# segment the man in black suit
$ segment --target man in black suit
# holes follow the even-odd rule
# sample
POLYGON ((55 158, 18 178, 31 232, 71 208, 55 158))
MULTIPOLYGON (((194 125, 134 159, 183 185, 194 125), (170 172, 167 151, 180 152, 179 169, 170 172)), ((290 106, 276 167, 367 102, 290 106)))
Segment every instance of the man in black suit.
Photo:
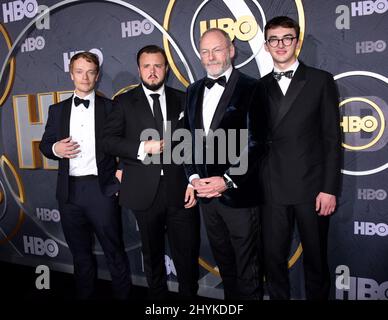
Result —
POLYGON ((268 99, 265 103, 270 120, 270 128, 267 140, 268 152, 261 174, 265 196, 265 204, 263 208, 263 220, 264 258, 269 295, 271 299, 290 299, 287 259, 289 254, 294 223, 296 221, 303 249, 303 260, 305 277, 306 299, 328 299, 330 280, 327 259, 327 244, 329 217, 335 210, 340 178, 340 133, 338 103, 338 94, 332 75, 327 72, 307 66, 296 59, 296 51, 300 45, 298 23, 288 17, 280 16, 270 20, 265 27, 265 48, 272 56, 274 63, 274 71, 262 78, 261 82, 266 89, 268 99))
POLYGON ((177 165, 168 160, 166 156, 171 147, 171 140, 166 133, 183 127, 184 93, 164 85, 168 69, 166 54, 163 49, 153 44, 141 49, 137 55, 138 70, 142 84, 132 90, 117 97, 115 109, 110 115, 104 128, 104 149, 109 153, 120 157, 123 164, 123 174, 120 192, 120 204, 132 210, 136 217, 141 237, 145 272, 149 288, 149 298, 154 299, 165 299, 168 291, 165 263, 165 237, 166 229, 179 284, 179 293, 182 298, 192 298, 196 296, 198 288, 199 224, 199 216, 195 207, 196 203, 193 187, 189 187, 182 165, 177 165), (151 131, 151 139, 143 133, 151 131))
POLYGON ((250 161, 233 160, 231 156, 235 151, 237 156, 243 155, 245 149, 252 146, 251 141, 246 145, 241 144, 240 139, 247 133, 248 125, 247 118, 252 105, 257 106, 251 99, 252 93, 257 84, 256 80, 245 75, 234 69, 231 62, 235 53, 234 47, 227 33, 220 29, 213 28, 206 31, 200 38, 200 54, 202 64, 208 76, 188 86, 185 116, 186 128, 190 130, 193 138, 193 144, 191 164, 186 164, 186 173, 200 200, 200 205, 212 251, 223 281, 225 299, 262 299, 262 288, 258 244, 258 212, 257 177, 254 173, 256 168, 250 165, 250 161), (199 131, 203 131, 203 137, 198 136, 199 131))
POLYGON ((105 119, 112 110, 112 102, 95 94, 94 90, 99 74, 99 63, 97 55, 87 52, 81 52, 72 57, 70 63, 70 74, 75 86, 74 94, 71 98, 50 106, 46 128, 40 144, 40 150, 48 158, 60 161, 59 165, 56 194, 59 204, 63 231, 73 257, 77 297, 81 299, 93 298, 97 270, 95 258, 93 251, 94 235, 95 233, 103 249, 112 280, 112 284, 115 297, 122 299, 128 298, 131 283, 128 258, 125 252, 122 236, 121 215, 116 194, 119 188, 119 183, 115 176, 116 166, 115 158, 103 153, 100 146, 101 135, 105 119))

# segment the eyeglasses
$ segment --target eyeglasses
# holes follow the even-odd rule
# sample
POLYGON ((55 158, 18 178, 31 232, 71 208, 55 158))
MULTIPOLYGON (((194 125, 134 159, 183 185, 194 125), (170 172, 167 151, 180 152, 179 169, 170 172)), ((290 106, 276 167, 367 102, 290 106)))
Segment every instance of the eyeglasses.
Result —
POLYGON ((227 47, 223 48, 216 48, 211 50, 205 49, 201 50, 200 53, 201 56, 209 56, 210 52, 213 55, 218 55, 222 53, 226 48, 227 50, 227 47))
POLYGON ((273 38, 271 38, 267 40, 266 39, 266 43, 270 46, 274 48, 279 46, 279 43, 282 42, 283 46, 289 46, 292 44, 293 40, 297 38, 298 37, 285 37, 281 39, 273 38))

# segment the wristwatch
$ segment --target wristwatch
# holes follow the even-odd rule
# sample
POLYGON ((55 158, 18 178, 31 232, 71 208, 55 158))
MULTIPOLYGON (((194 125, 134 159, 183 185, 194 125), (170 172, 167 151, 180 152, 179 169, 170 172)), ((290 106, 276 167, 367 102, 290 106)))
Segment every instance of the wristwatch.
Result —
POLYGON ((223 179, 225 183, 227 189, 231 189, 234 188, 233 181, 229 179, 228 179, 224 176, 223 175, 223 179))

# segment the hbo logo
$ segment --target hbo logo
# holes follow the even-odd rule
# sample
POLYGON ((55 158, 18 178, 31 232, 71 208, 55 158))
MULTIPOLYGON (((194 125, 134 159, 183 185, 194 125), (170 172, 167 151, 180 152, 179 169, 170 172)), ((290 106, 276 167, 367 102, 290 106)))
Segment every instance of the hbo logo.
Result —
POLYGON ((381 236, 387 236, 388 234, 388 225, 383 223, 376 224, 371 222, 361 222, 355 221, 354 224, 354 234, 358 234, 370 236, 376 235, 381 236))
POLYGON ((37 255, 40 256, 46 255, 50 257, 55 257, 59 254, 59 249, 57 244, 54 240, 50 239, 43 240, 43 239, 37 237, 29 236, 23 236, 24 248, 24 252, 27 254, 37 255))
POLYGON ((356 42, 356 54, 360 54, 376 52, 381 52, 385 50, 386 48, 386 42, 382 40, 379 40, 375 42, 371 41, 356 42))
POLYGON ((154 28, 154 26, 149 20, 145 19, 142 21, 136 20, 132 21, 124 22, 121 23, 122 38, 131 37, 135 37, 140 35, 143 34, 147 35, 153 32, 154 28))
POLYGON ((372 132, 378 128, 378 122, 376 118, 372 116, 366 116, 362 118, 357 116, 345 116, 341 119, 343 120, 340 124, 340 125, 343 129, 344 134, 345 133, 352 133, 359 132, 362 130, 366 132, 372 132))
POLYGON ((388 300, 388 281, 383 282, 379 284, 376 280, 368 278, 354 277, 349 277, 349 282, 350 286, 349 289, 339 288, 341 289, 336 288, 336 294, 335 298, 339 300, 388 300))
POLYGON ((376 190, 372 189, 358 189, 358 199, 361 200, 385 200, 387 197, 387 193, 385 190, 381 189, 376 190))
MULTIPOLYGON (((77 50, 79 51, 74 51, 67 53, 63 53, 64 70, 65 72, 69 72, 69 66, 71 58, 72 57, 76 54, 85 50, 77 50)), ((97 55, 99 59, 99 61, 100 67, 103 63, 103 54, 100 49, 95 48, 88 51, 97 55)))
MULTIPOLYGON (((222 29, 227 32, 232 40, 236 37, 242 41, 248 41, 252 39, 256 35, 258 31, 258 26, 256 21, 253 16, 240 16, 235 22, 230 18, 214 19, 209 21, 210 28, 218 28, 222 29)), ((200 34, 202 35, 207 29, 207 21, 200 21, 200 34)))
POLYGON ((59 211, 55 209, 51 210, 46 208, 36 208, 36 214, 38 219, 42 221, 48 221, 59 222, 60 220, 60 215, 59 211))
POLYGON ((385 13, 388 9, 388 0, 379 0, 373 1, 369 0, 371 1, 364 1, 352 2, 351 4, 351 8, 352 16, 359 16, 370 15, 374 13, 376 13, 380 14, 385 13))
POLYGON ((15 1, 2 4, 3 14, 4 23, 22 20, 25 17, 29 18, 33 18, 37 14, 38 10, 38 4, 36 0, 27 0, 23 1, 17 0, 19 1, 15 1))
POLYGON ((27 38, 25 41, 21 46, 21 52, 28 52, 38 50, 42 50, 45 46, 45 39, 41 36, 36 37, 38 38, 27 38))

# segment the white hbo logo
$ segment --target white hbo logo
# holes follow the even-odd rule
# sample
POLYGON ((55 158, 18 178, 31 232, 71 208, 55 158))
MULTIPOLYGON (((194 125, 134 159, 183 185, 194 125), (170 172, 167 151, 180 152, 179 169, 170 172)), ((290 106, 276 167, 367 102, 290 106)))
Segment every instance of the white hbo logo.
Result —
POLYGON ((4 24, 5 23, 22 20, 25 17, 29 18, 33 18, 37 14, 38 10, 38 4, 36 0, 27 0, 23 1, 19 0, 17 1, 10 2, 2 4, 4 24))
POLYGON ((362 16, 374 14, 374 13, 381 14, 385 13, 388 9, 388 0, 377 0, 375 1, 370 0, 366 1, 351 2, 350 8, 346 5, 341 5, 337 6, 335 12, 339 15, 336 20, 335 24, 337 29, 341 30, 342 29, 350 29, 350 17, 362 16))
POLYGON ((48 221, 59 222, 60 220, 60 215, 59 211, 55 209, 51 210, 46 208, 36 208, 36 215, 39 220, 44 221, 48 221))
POLYGON ((154 29, 154 26, 149 20, 145 19, 143 21, 137 20, 125 22, 122 22, 121 25, 122 38, 133 37, 135 37, 143 34, 147 35, 152 33, 154 29))
POLYGON ((356 277, 350 276, 350 271, 348 266, 344 265, 341 265, 336 268, 335 294, 335 298, 339 300, 388 300, 388 281, 383 282, 379 284, 376 280, 368 278, 356 277))
POLYGON ((166 273, 168 275, 172 274, 171 273, 176 276, 177 274, 175 267, 175 266, 172 259, 167 255, 165 255, 165 259, 166 273))
POLYGON ((35 38, 31 37, 32 38, 27 38, 23 44, 21 46, 21 52, 29 52, 37 50, 42 50, 45 46, 45 39, 41 36, 39 36, 35 38))
MULTIPOLYGON (((79 51, 74 51, 67 53, 63 53, 64 70, 65 72, 69 72, 69 66, 71 58, 77 53, 85 51, 86 50, 77 50, 79 51)), ((93 53, 97 55, 99 59, 100 68, 103 63, 103 55, 102 51, 96 48, 89 50, 90 53, 93 53)))
POLYGON ((378 52, 383 52, 386 48, 386 42, 382 40, 381 40, 374 41, 370 41, 356 42, 356 54, 360 54, 378 52))
POLYGON ((352 2, 351 5, 351 13, 353 17, 355 16, 359 16, 370 15, 374 13, 382 14, 385 13, 388 9, 388 0, 378 0, 374 1, 368 0, 370 1, 364 1, 352 2))
POLYGON ((361 235, 372 236, 377 235, 383 237, 388 235, 388 225, 384 223, 380 223, 376 224, 371 222, 361 222, 355 221, 354 224, 354 234, 356 235, 360 234, 361 235))
POLYGON ((43 240, 43 239, 37 237, 29 236, 23 236, 24 250, 25 254, 29 254, 41 256, 46 255, 50 257, 55 257, 59 254, 59 249, 57 244, 54 240, 50 239, 43 240))
POLYGON ((372 189, 358 189, 358 199, 361 200, 385 200, 387 197, 387 193, 385 190, 381 189, 376 190, 372 189))

